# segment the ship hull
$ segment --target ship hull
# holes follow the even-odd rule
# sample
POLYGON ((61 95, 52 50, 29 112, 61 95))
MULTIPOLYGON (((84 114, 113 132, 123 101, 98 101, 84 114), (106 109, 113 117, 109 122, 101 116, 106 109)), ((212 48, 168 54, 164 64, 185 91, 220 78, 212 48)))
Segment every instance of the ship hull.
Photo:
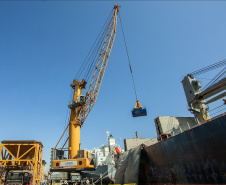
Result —
POLYGON ((150 146, 145 146, 141 153, 139 171, 139 184, 156 184, 154 185, 179 184, 226 184, 226 115, 225 115, 199 126, 163 141, 150 146))

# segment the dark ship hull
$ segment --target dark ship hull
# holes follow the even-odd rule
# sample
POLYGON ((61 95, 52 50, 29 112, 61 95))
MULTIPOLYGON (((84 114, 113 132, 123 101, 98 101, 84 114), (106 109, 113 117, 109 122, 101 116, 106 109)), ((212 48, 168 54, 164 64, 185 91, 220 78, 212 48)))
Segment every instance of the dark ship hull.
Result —
POLYGON ((139 184, 159 184, 157 185, 175 184, 226 184, 226 114, 204 124, 170 138, 164 141, 162 141, 150 146, 146 146, 141 151, 139 171, 139 184))

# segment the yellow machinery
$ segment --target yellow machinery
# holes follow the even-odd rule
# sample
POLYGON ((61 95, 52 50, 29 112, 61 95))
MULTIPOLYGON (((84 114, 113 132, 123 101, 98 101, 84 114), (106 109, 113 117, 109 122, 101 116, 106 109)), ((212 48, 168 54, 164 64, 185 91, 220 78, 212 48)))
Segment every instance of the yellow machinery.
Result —
POLYGON ((12 170, 27 170, 31 171, 32 174, 33 172, 33 180, 32 185, 36 185, 40 183, 42 164, 43 147, 42 143, 38 141, 28 140, 5 140, 7 141, 2 141, 0 145, 0 173, 1 181, 3 178, 3 174, 4 174, 6 178, 9 171, 12 170))
POLYGON ((116 35, 116 31, 117 15, 119 10, 117 3, 114 7, 113 15, 110 21, 104 41, 98 57, 97 63, 96 63, 92 79, 88 90, 85 96, 82 95, 82 89, 85 89, 86 84, 87 84, 86 80, 79 81, 75 79, 71 85, 74 90, 73 98, 73 102, 68 106, 71 110, 70 120, 68 125, 64 131, 63 134, 55 147, 56 150, 61 139, 69 126, 69 134, 68 141, 69 139, 69 144, 68 148, 63 148, 67 141, 66 141, 61 150, 68 150, 68 159, 53 160, 52 167, 51 171, 74 171, 91 170, 95 168, 90 157, 90 153, 85 150, 80 150, 80 130, 82 126, 94 105, 96 101, 102 81, 108 61, 114 41, 116 35))
POLYGON ((45 167, 46 163, 45 160, 42 160, 41 174, 40 182, 43 183, 44 182, 45 172, 45 167))

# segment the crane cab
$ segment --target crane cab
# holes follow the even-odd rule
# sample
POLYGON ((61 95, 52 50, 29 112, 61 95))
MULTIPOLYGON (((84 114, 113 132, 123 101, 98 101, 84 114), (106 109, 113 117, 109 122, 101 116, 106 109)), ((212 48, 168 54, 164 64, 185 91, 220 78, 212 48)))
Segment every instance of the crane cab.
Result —
POLYGON ((86 102, 86 96, 84 95, 79 95, 78 98, 78 103, 82 104, 83 106, 86 102))

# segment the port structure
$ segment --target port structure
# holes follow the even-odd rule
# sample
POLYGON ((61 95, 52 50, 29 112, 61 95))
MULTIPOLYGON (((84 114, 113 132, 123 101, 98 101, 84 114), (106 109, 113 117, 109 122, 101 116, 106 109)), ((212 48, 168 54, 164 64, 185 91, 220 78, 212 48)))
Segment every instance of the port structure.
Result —
POLYGON ((1 177, 0 185, 1 183, 2 179, 4 184, 6 179, 7 175, 10 170, 28 170, 32 171, 33 175, 33 178, 32 185, 35 185, 40 184, 41 175, 42 171, 42 166, 43 146, 41 142, 40 141, 28 140, 6 140, 1 142, 0 147, 0 179, 1 177), (3 173, 5 177, 5 181, 3 178, 3 173))
POLYGON ((96 101, 102 81, 108 61, 114 41, 116 34, 116 29, 117 17, 119 9, 118 4, 114 5, 114 10, 113 15, 107 28, 107 33, 100 51, 98 59, 95 66, 94 71, 89 88, 86 95, 82 95, 82 89, 85 89, 87 82, 84 78, 80 81, 75 78, 70 86, 74 89, 73 98, 73 102, 67 106, 71 109, 70 120, 68 125, 65 129, 60 139, 56 145, 54 150, 59 150, 57 149, 68 151, 68 157, 66 160, 65 158, 52 161, 52 167, 49 171, 56 172, 67 172, 89 170, 94 170, 94 165, 93 161, 90 157, 90 152, 80 149, 80 130, 85 121, 93 107, 96 101), (57 148, 60 141, 68 128, 69 126, 69 136, 64 144, 62 148, 57 148), (64 147, 68 140, 68 147, 64 149, 64 147))

